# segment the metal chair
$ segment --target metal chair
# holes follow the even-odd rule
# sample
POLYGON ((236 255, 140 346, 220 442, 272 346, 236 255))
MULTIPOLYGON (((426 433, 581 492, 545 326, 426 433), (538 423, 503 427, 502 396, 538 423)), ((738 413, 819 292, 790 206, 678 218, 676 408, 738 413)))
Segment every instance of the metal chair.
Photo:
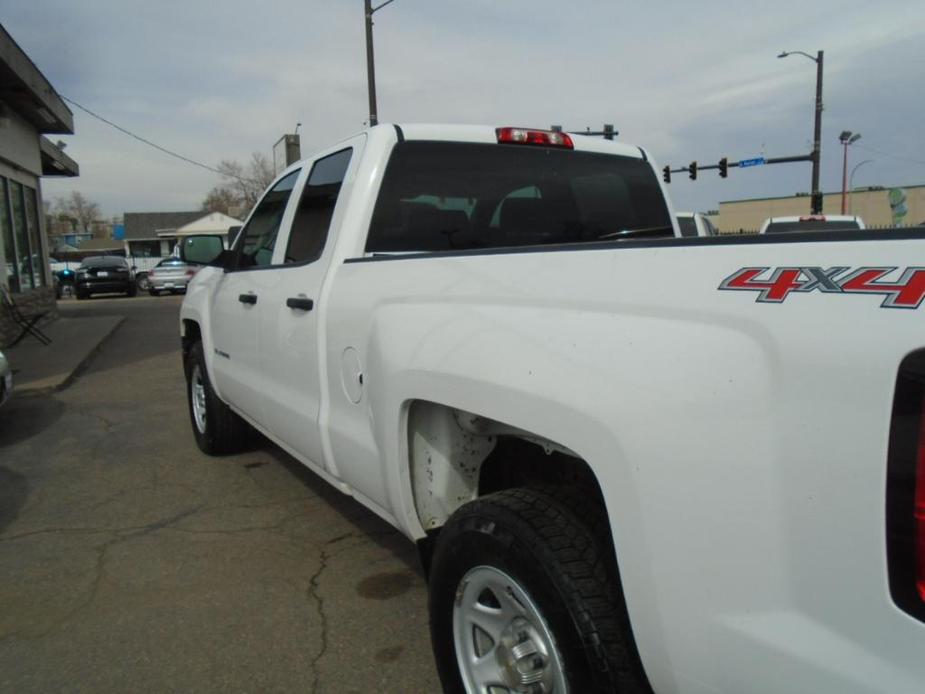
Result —
POLYGON ((27 335, 31 335, 43 345, 49 345, 52 340, 35 325, 49 312, 45 311, 35 314, 26 316, 19 309, 7 287, 0 285, 0 299, 6 312, 10 318, 18 327, 20 331, 16 338, 6 346, 11 347, 17 344, 27 335))

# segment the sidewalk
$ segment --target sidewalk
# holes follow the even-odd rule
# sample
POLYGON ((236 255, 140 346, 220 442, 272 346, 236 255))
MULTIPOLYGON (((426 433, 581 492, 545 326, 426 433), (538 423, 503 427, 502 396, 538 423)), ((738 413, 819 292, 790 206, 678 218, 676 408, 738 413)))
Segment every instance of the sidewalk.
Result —
POLYGON ((13 390, 17 393, 64 389, 103 343, 126 319, 122 316, 102 316, 100 317, 60 318, 41 329, 52 341, 50 345, 44 346, 31 336, 27 336, 15 346, 3 350, 13 369, 13 390))

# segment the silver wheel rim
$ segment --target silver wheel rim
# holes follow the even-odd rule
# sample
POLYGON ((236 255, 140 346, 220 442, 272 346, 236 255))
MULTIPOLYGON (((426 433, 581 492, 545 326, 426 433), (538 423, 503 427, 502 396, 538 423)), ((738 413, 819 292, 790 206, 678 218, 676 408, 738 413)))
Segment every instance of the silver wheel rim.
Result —
POLYGON ((196 426, 201 435, 206 433, 206 413, 207 409, 206 400, 206 392, 201 370, 197 363, 193 368, 190 378, 190 395, 193 414, 196 426))
POLYGON ((490 566, 478 566, 466 573, 458 586, 454 602, 453 625, 456 657, 466 691, 470 694, 562 694, 567 692, 561 659, 552 634, 542 614, 525 589, 506 573, 490 566))

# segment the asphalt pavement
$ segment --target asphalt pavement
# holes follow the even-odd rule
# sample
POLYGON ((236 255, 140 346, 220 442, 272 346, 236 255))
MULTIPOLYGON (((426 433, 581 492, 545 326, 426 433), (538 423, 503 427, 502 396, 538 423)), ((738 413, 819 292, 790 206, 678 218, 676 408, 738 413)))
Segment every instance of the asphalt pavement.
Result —
POLYGON ((214 459, 200 453, 190 433, 177 331, 180 297, 141 297, 59 303, 63 319, 125 317, 63 390, 17 393, 0 411, 0 692, 439 692, 427 630, 426 589, 413 545, 359 504, 336 491, 268 442, 257 443, 249 453, 214 459))

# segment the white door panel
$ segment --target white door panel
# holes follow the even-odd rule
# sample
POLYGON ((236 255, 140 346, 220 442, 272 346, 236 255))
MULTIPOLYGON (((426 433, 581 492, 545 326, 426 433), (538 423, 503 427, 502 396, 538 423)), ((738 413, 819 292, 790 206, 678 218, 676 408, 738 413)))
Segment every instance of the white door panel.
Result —
POLYGON ((325 153, 312 162, 302 190, 296 192, 299 202, 285 235, 281 235, 274 261, 281 264, 274 272, 279 281, 267 293, 265 310, 261 312, 259 344, 261 371, 265 384, 262 401, 270 431, 277 439, 309 460, 336 475, 336 468, 324 456, 319 416, 323 396, 320 347, 322 340, 320 294, 329 267, 335 232, 339 219, 337 202, 350 181, 351 163, 357 160, 362 138, 358 138, 335 152, 325 153))

